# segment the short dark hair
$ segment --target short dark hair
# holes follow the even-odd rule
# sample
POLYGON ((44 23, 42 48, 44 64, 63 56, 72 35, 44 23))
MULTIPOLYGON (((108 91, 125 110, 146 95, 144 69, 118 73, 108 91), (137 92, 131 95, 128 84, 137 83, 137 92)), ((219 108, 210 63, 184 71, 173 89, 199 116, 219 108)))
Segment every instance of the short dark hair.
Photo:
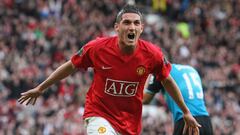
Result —
POLYGON ((143 20, 143 16, 141 12, 140 11, 136 6, 127 4, 127 5, 124 6, 118 13, 116 18, 116 22, 119 23, 121 21, 122 17, 123 14, 128 13, 135 13, 139 15, 142 22, 143 20))

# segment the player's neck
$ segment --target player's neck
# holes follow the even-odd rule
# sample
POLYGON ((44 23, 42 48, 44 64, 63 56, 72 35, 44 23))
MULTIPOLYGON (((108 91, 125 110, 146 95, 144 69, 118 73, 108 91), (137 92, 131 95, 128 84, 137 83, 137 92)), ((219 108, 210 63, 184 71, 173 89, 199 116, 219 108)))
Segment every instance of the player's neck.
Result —
POLYGON ((136 45, 132 46, 134 45, 127 45, 123 43, 119 43, 118 45, 121 52, 122 53, 128 55, 129 55, 133 54, 136 48, 136 45))

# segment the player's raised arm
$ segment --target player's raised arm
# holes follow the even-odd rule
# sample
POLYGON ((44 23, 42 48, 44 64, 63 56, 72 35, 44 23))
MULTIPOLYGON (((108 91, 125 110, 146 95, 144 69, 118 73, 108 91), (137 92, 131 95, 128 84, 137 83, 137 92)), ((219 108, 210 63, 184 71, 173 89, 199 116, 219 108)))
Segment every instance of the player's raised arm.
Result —
POLYGON ((33 106, 34 105, 37 99, 44 91, 46 89, 52 85, 53 84, 63 79, 69 75, 75 72, 76 70, 74 66, 70 60, 68 61, 59 67, 43 82, 36 87, 27 91, 23 93, 21 93, 21 97, 18 100, 19 103, 22 104, 26 101, 27 101, 26 104, 27 106, 30 102, 33 106))
POLYGON ((174 100, 181 109, 183 111, 184 115, 183 117, 185 121, 186 127, 188 129, 195 134, 199 134, 199 127, 201 127, 201 126, 194 118, 191 114, 191 113, 186 105, 185 106, 184 100, 181 93, 180 92, 179 88, 178 87, 175 82, 171 76, 170 74, 166 79, 162 80, 161 82, 164 87, 169 94, 174 100))

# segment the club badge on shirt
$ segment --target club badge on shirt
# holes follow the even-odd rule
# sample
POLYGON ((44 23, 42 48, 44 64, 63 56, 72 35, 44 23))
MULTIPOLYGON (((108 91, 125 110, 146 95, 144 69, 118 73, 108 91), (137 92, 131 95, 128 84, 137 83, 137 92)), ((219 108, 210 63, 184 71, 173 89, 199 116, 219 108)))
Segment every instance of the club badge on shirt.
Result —
POLYGON ((106 128, 102 126, 98 128, 98 133, 100 134, 104 134, 106 132, 106 128))
POLYGON ((141 76, 144 75, 144 74, 146 70, 144 66, 140 66, 138 67, 137 67, 136 71, 137 75, 141 76))

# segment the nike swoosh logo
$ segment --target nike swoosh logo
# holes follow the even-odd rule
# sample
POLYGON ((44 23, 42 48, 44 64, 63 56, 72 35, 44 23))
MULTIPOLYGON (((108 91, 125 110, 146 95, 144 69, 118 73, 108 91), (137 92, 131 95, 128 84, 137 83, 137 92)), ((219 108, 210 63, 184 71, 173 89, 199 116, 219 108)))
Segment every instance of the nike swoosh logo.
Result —
POLYGON ((103 70, 112 69, 112 67, 108 67, 102 66, 102 68, 103 70))

